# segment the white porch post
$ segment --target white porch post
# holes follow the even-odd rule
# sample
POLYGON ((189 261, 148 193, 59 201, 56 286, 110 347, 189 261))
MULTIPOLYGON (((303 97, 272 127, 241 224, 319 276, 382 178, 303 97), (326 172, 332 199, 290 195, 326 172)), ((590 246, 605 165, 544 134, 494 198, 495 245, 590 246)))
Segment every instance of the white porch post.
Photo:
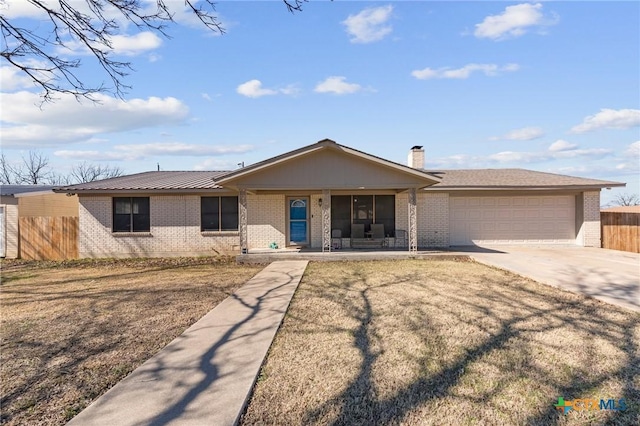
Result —
POLYGON ((247 193, 246 189, 240 189, 239 194, 239 216, 240 220, 239 229, 240 245, 242 254, 248 254, 248 239, 247 230, 248 232, 247 223, 247 193))
POLYGON ((408 228, 409 226, 408 234, 409 242, 408 240, 409 252, 413 254, 417 253, 418 240, 417 229, 417 193, 416 188, 412 188, 409 190, 408 205, 408 228))
POLYGON ((321 205, 322 212, 322 252, 331 252, 331 194, 329 189, 322 189, 322 207, 321 205))

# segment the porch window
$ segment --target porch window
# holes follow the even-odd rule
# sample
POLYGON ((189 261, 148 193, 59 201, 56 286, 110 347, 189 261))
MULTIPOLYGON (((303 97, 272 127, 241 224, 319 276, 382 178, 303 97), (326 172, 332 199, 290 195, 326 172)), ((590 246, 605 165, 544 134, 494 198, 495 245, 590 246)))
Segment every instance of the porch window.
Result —
POLYGON ((395 195, 336 195, 331 197, 331 229, 341 229, 343 238, 349 238, 351 234, 351 223, 365 224, 365 231, 370 231, 371 224, 384 224, 385 234, 391 236, 395 235, 395 195))
POLYGON ((150 208, 149 197, 117 197, 113 199, 113 232, 150 232, 150 208))
POLYGON ((342 231, 341 235, 346 238, 350 237, 351 225, 351 196, 341 196, 331 196, 331 230, 338 229, 342 231))
POLYGON ((238 231, 238 197, 226 197, 201 197, 201 231, 238 231))

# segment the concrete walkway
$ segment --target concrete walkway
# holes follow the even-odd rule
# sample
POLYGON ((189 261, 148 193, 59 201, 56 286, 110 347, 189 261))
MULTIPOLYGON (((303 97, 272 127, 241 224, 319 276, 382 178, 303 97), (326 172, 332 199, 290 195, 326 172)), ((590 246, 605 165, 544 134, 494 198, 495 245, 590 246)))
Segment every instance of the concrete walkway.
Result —
POLYGON ((256 379, 263 361, 307 265, 308 261, 279 261, 271 264, 217 306, 158 353, 139 367, 72 420, 68 425, 182 425, 233 425, 237 422, 256 379))
POLYGON ((640 254, 606 249, 574 246, 541 246, 537 247, 517 246, 496 246, 466 250, 471 257, 482 263, 505 269, 552 286, 579 293, 632 310, 640 312, 640 254))

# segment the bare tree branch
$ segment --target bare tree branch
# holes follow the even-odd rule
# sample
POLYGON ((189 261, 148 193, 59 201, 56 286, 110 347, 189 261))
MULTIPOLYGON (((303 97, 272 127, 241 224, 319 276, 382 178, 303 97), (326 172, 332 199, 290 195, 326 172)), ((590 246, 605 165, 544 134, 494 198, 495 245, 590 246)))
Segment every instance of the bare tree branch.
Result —
POLYGON ((0 158, 0 184, 30 184, 65 185, 90 182, 97 180, 121 176, 125 173, 119 166, 105 165, 100 165, 84 162, 77 164, 72 167, 71 172, 67 175, 56 172, 49 166, 49 158, 38 151, 29 151, 27 156, 23 156, 20 164, 13 165, 8 161, 3 152, 0 158))
MULTIPOLYGON (((0 13, 0 36, 3 42, 0 57, 29 77, 42 91, 43 102, 53 101, 56 95, 67 94, 96 101, 94 95, 103 91, 122 98, 130 87, 125 82, 125 78, 132 69, 131 63, 114 59, 112 37, 122 32, 121 24, 113 15, 114 10, 119 18, 131 23, 140 31, 152 31, 168 38, 167 26, 176 22, 164 0, 147 1, 143 0, 22 0, 31 4, 46 14, 46 24, 38 23, 38 30, 17 26, 0 13), (78 74, 82 63, 80 59, 69 59, 59 52, 67 50, 71 56, 78 55, 78 48, 87 51, 103 70, 110 84, 104 82, 95 84, 87 82, 78 74)), ((183 0, 186 9, 192 12, 205 27, 214 32, 224 34, 225 30, 216 15, 215 1, 211 0, 183 0)), ((304 0, 282 0, 290 12, 301 11, 304 0)))
POLYGON ((7 160, 3 152, 0 156, 0 183, 5 185, 16 184, 21 184, 23 172, 20 166, 12 166, 7 160))
POLYGON ((612 202, 612 205, 617 206, 635 206, 640 205, 640 195, 636 194, 623 193, 616 196, 612 202))
POLYGON ((72 169, 69 178, 75 183, 81 183, 92 182, 98 180, 122 176, 124 173, 121 167, 105 165, 99 165, 83 162, 74 166, 72 169))
POLYGON ((48 183, 48 180, 51 176, 51 171, 49 165, 49 159, 40 152, 38 151, 29 151, 28 157, 22 157, 24 166, 22 177, 22 183, 35 185, 48 183))

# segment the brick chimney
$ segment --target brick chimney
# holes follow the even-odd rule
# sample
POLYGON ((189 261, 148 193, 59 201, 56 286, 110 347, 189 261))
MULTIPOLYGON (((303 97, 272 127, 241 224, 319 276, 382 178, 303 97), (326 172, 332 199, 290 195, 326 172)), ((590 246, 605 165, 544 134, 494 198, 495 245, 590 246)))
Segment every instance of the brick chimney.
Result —
POLYGON ((425 158, 424 154, 424 150, 422 146, 413 146, 410 151, 408 155, 408 166, 417 169, 423 169, 424 167, 425 158))

